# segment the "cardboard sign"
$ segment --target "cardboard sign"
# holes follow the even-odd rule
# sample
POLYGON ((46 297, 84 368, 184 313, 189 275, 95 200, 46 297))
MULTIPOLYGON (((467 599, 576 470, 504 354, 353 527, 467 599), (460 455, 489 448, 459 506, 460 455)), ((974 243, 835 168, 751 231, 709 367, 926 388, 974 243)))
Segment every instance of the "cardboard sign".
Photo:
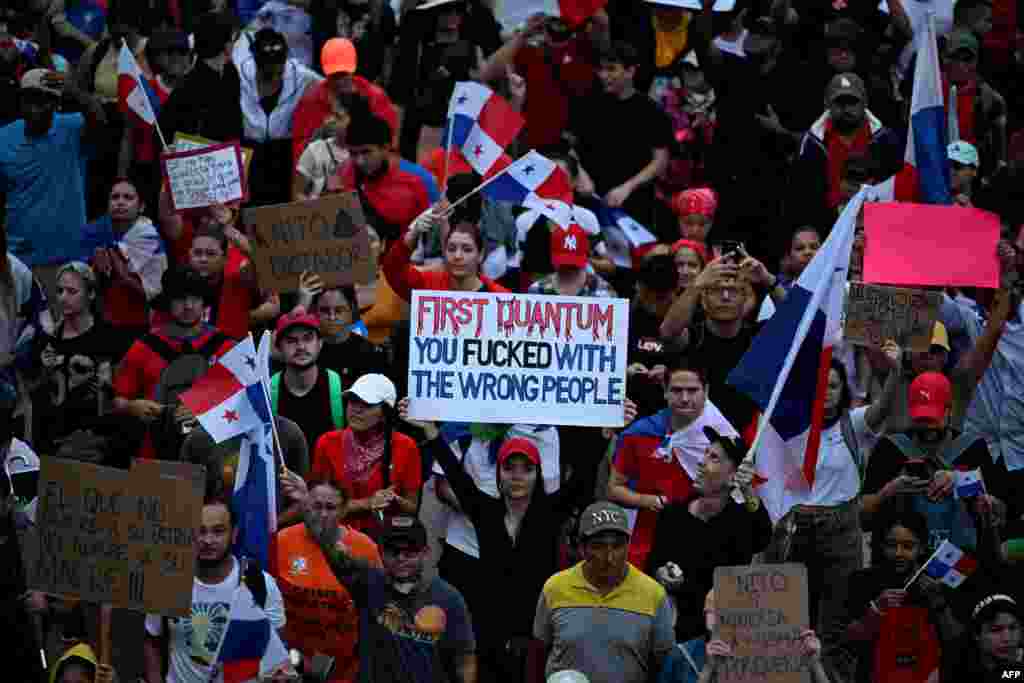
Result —
POLYGON ((718 681, 770 683, 810 683, 809 658, 800 654, 799 634, 809 623, 806 567, 801 564, 755 565, 716 567, 714 577, 714 599, 717 621, 713 636, 730 644, 735 656, 723 659, 718 675, 718 681))
POLYGON ((298 289, 299 274, 307 270, 318 274, 328 288, 372 283, 376 273, 376 259, 371 250, 366 222, 359 200, 354 193, 327 195, 318 199, 242 210, 242 220, 249 227, 256 247, 251 257, 262 289, 281 293, 298 289))
POLYGON ((179 211, 247 200, 247 192, 244 167, 240 148, 237 143, 227 143, 181 152, 164 153, 161 157, 163 173, 169 188, 173 207, 179 211))
POLYGON ((622 427, 623 420, 629 303, 626 299, 416 290, 411 301, 408 394, 410 399, 409 414, 416 420, 481 422, 622 427))
POLYGON ((851 281, 846 302, 844 335, 846 340, 854 345, 879 347, 891 338, 907 350, 928 352, 941 300, 941 293, 937 292, 896 288, 851 281))
MULTIPOLYGON (((221 142, 208 139, 200 136, 177 132, 173 138, 172 147, 174 152, 180 152, 191 151, 221 144, 221 142)), ((245 171, 245 177, 249 178, 250 167, 253 155, 253 149, 245 147, 240 147, 245 171)))
POLYGON ((144 612, 173 616, 187 615, 190 611, 195 561, 194 534, 200 523, 205 477, 204 467, 173 462, 171 469, 157 461, 135 461, 130 472, 76 461, 45 457, 42 462, 37 521, 39 534, 24 548, 27 582, 32 589, 144 612))

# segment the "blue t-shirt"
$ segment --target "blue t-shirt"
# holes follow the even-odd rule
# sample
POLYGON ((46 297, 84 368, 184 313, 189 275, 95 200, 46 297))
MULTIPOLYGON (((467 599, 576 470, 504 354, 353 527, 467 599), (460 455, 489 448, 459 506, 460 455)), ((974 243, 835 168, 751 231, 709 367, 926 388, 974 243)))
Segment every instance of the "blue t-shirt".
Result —
POLYGON ((475 641, 469 613, 462 595, 443 579, 435 578, 425 587, 408 596, 400 595, 390 587, 382 570, 370 569, 363 576, 362 585, 349 587, 360 610, 359 683, 447 683, 452 680, 454 656, 475 652, 475 641))
POLYGON ((0 129, 0 186, 7 199, 8 250, 29 266, 63 263, 79 256, 79 236, 86 220, 85 166, 89 156, 81 138, 86 118, 81 114, 56 114, 51 129, 39 139, 26 138, 24 120, 19 120, 0 129))

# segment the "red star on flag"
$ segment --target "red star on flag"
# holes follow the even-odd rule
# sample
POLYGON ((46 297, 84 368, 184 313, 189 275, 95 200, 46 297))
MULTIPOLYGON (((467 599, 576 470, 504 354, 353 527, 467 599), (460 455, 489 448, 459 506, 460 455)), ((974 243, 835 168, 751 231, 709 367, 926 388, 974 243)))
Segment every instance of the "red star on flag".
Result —
POLYGON ((222 418, 229 423, 235 422, 239 419, 237 411, 230 410, 226 410, 222 418))
POLYGON ((482 153, 482 145, 477 145, 474 149, 474 155, 479 157, 482 153))

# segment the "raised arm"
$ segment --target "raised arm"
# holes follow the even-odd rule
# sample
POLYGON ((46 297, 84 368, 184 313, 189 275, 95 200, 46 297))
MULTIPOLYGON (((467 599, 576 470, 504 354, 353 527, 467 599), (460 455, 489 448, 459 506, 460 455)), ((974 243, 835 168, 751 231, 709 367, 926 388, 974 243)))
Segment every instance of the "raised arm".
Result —
POLYGON ((865 423, 872 432, 878 433, 891 413, 901 386, 901 367, 902 349, 894 340, 887 340, 881 349, 889 367, 889 373, 881 395, 869 406, 865 414, 865 423))

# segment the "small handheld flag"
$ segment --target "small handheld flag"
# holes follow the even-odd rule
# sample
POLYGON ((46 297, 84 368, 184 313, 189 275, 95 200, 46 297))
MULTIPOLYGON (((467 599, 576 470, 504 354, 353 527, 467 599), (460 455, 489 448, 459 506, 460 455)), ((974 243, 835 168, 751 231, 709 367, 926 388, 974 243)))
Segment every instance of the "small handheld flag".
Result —
POLYGON ((972 498, 986 493, 984 482, 980 469, 976 469, 965 472, 955 472, 956 481, 955 490, 957 497, 962 498, 972 498))
POLYGON ((959 587, 978 567, 977 561, 947 540, 942 542, 926 563, 917 571, 905 585, 904 590, 908 589, 922 572, 940 582, 953 588, 959 587))

